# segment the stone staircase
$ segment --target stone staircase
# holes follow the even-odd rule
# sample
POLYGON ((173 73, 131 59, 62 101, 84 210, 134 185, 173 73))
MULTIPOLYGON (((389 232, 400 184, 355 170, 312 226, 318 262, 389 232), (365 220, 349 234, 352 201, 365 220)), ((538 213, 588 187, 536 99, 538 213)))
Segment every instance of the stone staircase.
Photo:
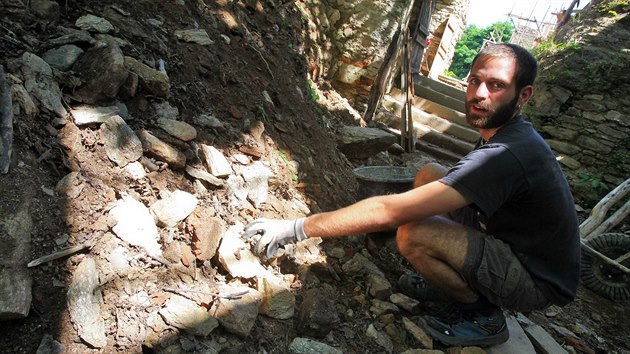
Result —
MULTIPOLYGON (((423 151, 435 157, 452 161, 456 161, 472 150, 479 136, 477 131, 468 127, 465 118, 464 108, 465 92, 452 86, 428 78, 420 75, 414 75, 415 94, 412 100, 413 126, 417 139, 415 146, 417 150, 423 151)), ((404 93, 394 87, 390 93, 384 96, 381 103, 382 107, 375 115, 375 120, 382 122, 395 129, 401 129, 401 112, 404 100, 404 93)))

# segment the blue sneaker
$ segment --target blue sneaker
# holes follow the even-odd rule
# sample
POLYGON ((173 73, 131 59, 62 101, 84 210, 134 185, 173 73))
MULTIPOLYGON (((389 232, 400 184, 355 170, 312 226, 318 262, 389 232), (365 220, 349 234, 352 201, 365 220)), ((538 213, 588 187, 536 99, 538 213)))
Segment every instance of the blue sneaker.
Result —
POLYGON ((404 274, 398 279, 397 286, 400 292, 410 297, 419 301, 449 302, 449 299, 443 293, 431 285, 421 276, 413 274, 404 274))
POLYGON ((503 312, 497 307, 486 310, 478 311, 468 311, 462 310, 458 305, 452 304, 435 316, 424 316, 419 320, 427 333, 437 340, 447 345, 454 346, 489 346, 499 344, 508 340, 509 334, 503 312))

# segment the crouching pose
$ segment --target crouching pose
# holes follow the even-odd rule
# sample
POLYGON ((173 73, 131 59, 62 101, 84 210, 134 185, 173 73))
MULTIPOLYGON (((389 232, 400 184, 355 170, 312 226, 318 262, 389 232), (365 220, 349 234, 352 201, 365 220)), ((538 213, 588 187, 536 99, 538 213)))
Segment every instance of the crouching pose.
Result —
POLYGON ((414 189, 400 194, 372 197, 338 210, 316 214, 296 220, 255 220, 247 226, 243 237, 250 239, 255 252, 271 258, 281 246, 311 237, 334 237, 397 228, 397 244, 401 253, 413 266, 419 275, 403 275, 397 283, 403 292, 420 300, 429 300, 439 293, 450 299, 453 305, 434 316, 423 316, 420 321, 426 331, 436 339, 448 345, 492 345, 506 341, 509 336, 501 308, 525 312, 544 308, 551 304, 563 305, 575 299, 579 277, 580 250, 578 224, 573 199, 566 179, 550 148, 521 113, 521 108, 533 96, 537 62, 524 48, 511 44, 497 44, 485 48, 474 58, 466 93, 466 117, 468 124, 479 130, 480 138, 476 148, 449 170, 437 164, 427 164, 417 172, 414 189))

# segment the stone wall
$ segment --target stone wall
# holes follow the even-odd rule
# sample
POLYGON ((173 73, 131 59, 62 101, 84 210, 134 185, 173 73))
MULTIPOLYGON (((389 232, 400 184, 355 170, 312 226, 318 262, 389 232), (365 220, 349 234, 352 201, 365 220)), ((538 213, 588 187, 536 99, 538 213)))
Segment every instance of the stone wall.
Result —
MULTIPOLYGON (((409 5, 409 1, 399 0, 371 1, 365 0, 306 0, 302 3, 297 3, 307 16, 309 23, 306 35, 311 42, 307 55, 310 59, 309 73, 314 81, 321 76, 328 78, 341 93, 353 103, 361 102, 367 97, 371 85, 377 73, 392 37, 398 28, 401 16, 405 8, 409 5)), ((456 42, 463 32, 469 0, 435 0, 435 10, 431 20, 430 31, 439 31, 440 27, 450 15, 454 15, 458 30, 449 46, 452 54, 456 42)), ((437 32, 436 37, 441 35, 437 32)))
POLYGON ((630 74, 627 65, 630 60, 630 51, 621 48, 630 48, 630 23, 627 9, 623 12, 618 10, 616 17, 607 11, 592 9, 585 13, 558 45, 559 50, 542 53, 540 61, 541 71, 538 79, 532 108, 528 112, 537 129, 542 133, 556 153, 572 186, 577 200, 591 205, 598 201, 610 190, 630 176, 630 74))

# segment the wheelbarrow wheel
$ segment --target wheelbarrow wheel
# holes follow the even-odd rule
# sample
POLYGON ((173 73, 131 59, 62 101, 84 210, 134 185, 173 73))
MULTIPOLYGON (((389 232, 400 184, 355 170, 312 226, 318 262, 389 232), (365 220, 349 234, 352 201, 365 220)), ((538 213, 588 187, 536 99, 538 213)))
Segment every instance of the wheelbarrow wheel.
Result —
MULTIPOLYGON (((584 285, 595 292, 614 301, 624 301, 630 299, 630 281, 629 276, 625 274, 615 267, 607 263, 599 257, 591 252, 586 251, 582 254, 581 273, 581 277, 584 285)), ((587 242, 589 246, 601 253, 609 258, 614 260, 630 252, 630 236, 620 233, 607 233, 602 234, 587 242)), ((626 259, 622 264, 627 267, 630 267, 630 260, 626 259)))

